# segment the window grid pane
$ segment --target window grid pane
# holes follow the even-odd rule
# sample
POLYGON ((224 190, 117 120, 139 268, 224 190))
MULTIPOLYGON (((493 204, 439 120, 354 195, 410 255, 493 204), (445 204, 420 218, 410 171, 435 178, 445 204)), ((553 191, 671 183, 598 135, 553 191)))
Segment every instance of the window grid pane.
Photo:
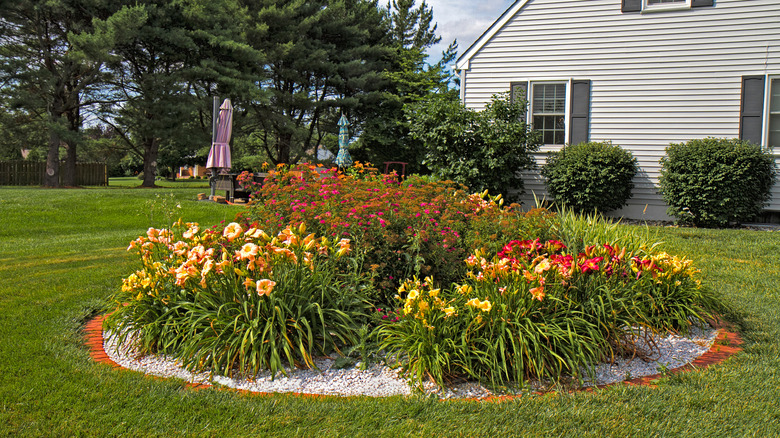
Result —
POLYGON ((533 100, 534 114, 565 114, 565 96, 566 84, 534 84, 533 89, 533 100))
POLYGON ((565 129, 564 116, 534 116, 533 121, 534 129, 542 134, 542 140, 544 144, 564 144, 565 129))
POLYGON ((772 79, 770 89, 770 113, 780 113, 780 79, 772 79))
POLYGON ((780 147, 780 115, 770 115, 769 131, 768 142, 768 146, 773 147, 780 147))
POLYGON ((541 133, 543 144, 565 144, 565 115, 566 93, 566 84, 533 84, 532 93, 533 103, 532 107, 533 115, 533 129, 541 133))
POLYGON ((770 109, 769 113, 768 134, 768 146, 773 147, 780 147, 780 78, 772 79, 770 85, 770 100, 769 105, 770 109))

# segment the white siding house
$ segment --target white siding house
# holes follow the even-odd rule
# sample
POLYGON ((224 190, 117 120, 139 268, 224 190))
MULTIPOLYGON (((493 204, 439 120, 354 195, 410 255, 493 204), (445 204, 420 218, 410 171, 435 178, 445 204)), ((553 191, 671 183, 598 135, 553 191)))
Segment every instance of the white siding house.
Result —
MULTIPOLYGON (((659 161, 670 143, 706 137, 744 138, 766 146, 774 143, 776 160, 780 160, 780 0, 518 0, 459 58, 456 65, 461 81, 461 97, 467 108, 482 109, 495 93, 511 91, 527 93, 529 104, 528 120, 544 131, 545 143, 542 152, 585 140, 610 140, 633 153, 641 166, 629 206, 615 214, 634 218, 667 219, 666 207, 658 191, 659 161)), ((526 199, 544 195, 544 183, 534 171, 525 178, 526 199)), ((780 183, 775 184, 769 211, 780 211, 780 183)), ((537 164, 544 164, 545 153, 537 155, 537 164)))

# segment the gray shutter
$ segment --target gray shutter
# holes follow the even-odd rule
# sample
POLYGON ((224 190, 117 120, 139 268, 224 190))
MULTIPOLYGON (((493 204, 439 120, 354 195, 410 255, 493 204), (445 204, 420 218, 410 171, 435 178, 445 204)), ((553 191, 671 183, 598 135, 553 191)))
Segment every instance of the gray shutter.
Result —
POLYGON ((589 126, 590 100, 591 80, 572 80, 572 87, 570 117, 570 144, 574 145, 580 143, 589 141, 589 126))
MULTIPOLYGON (((522 100, 526 101, 526 109, 527 111, 528 92, 528 83, 524 81, 522 82, 510 82, 510 102, 513 103, 517 102, 518 100, 522 100)), ((526 122, 525 115, 521 119, 522 122, 526 122)))
POLYGON ((739 138, 760 145, 762 138, 762 122, 764 106, 764 85, 765 77, 762 75, 742 76, 742 90, 740 119, 739 138))
POLYGON ((622 0, 622 12, 641 12, 642 0, 622 0))
POLYGON ((692 0, 691 5, 691 7, 709 7, 714 5, 714 1, 712 0, 692 0))

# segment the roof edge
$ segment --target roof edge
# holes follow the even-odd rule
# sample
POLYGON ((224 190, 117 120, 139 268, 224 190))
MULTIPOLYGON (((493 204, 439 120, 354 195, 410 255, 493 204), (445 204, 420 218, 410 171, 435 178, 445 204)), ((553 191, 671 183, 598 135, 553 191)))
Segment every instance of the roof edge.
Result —
POLYGON ((458 58, 455 65, 457 70, 465 69, 469 69, 469 62, 471 58, 475 54, 524 6, 530 1, 528 0, 516 0, 509 8, 505 10, 499 18, 465 51, 463 55, 458 58))

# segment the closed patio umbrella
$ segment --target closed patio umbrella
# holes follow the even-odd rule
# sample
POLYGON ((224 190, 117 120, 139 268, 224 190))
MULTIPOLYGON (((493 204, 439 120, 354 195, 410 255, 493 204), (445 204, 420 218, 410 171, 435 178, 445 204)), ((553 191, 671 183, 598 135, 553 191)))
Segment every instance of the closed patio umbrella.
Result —
POLYGON ((232 132, 232 117, 233 109, 230 99, 225 99, 219 109, 219 114, 213 137, 213 142, 208 157, 206 167, 210 169, 230 169, 232 164, 229 143, 232 132))

